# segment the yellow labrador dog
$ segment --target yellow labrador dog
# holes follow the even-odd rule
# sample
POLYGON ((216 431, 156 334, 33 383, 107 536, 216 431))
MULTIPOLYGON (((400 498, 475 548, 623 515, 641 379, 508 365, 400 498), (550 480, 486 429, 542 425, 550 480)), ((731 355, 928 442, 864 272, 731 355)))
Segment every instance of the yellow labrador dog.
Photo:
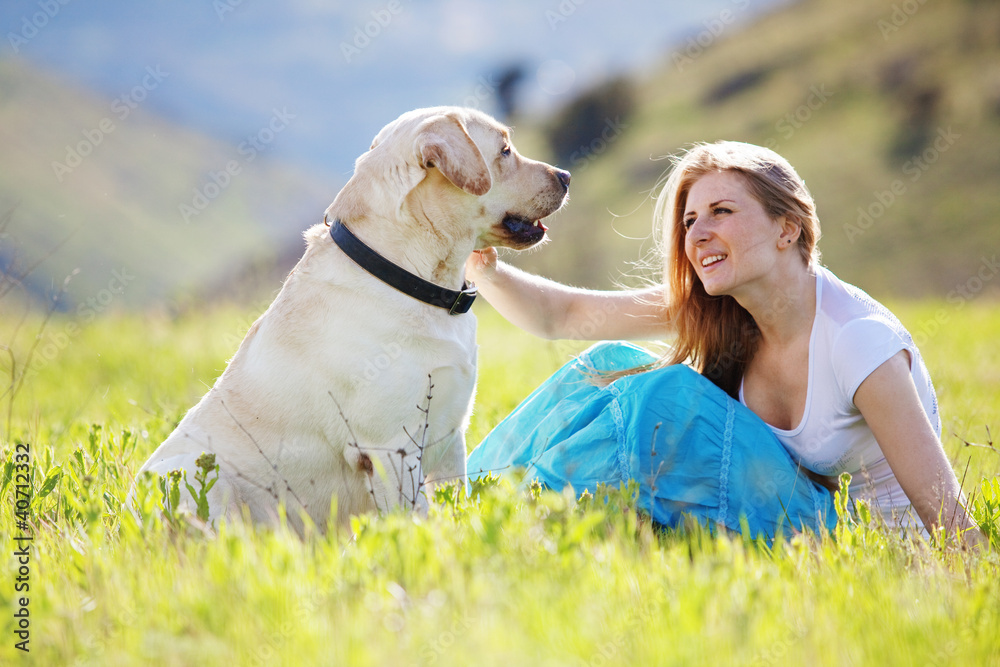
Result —
MULTIPOLYGON (((567 198, 570 173, 517 154, 507 128, 478 110, 439 106, 406 113, 380 131, 368 151, 356 161, 355 173, 327 210, 324 222, 306 231, 307 249, 269 309, 253 324, 222 376, 140 469, 163 475, 180 468, 192 485, 201 453, 215 453, 220 478, 208 494, 210 520, 247 511, 253 520, 270 524, 277 520, 279 503, 286 503, 289 523, 301 531, 298 513, 304 510, 318 526, 325 527, 335 499, 337 524, 346 525, 349 515, 401 506, 425 510, 424 483, 466 479, 465 436, 476 383, 476 322, 469 310, 475 291, 464 283, 464 263, 473 250, 493 245, 524 249, 542 241, 547 230, 539 221, 559 209, 567 198)), ((193 499, 182 483, 182 502, 194 512, 193 499)))

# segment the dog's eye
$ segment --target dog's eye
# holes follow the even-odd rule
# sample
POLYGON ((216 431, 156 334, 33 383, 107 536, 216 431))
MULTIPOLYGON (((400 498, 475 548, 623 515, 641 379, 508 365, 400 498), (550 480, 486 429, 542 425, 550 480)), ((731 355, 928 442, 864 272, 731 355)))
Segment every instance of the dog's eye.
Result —
POLYGON ((508 144, 504 144, 504 145, 499 153, 503 156, 509 156, 511 153, 511 146, 508 144))

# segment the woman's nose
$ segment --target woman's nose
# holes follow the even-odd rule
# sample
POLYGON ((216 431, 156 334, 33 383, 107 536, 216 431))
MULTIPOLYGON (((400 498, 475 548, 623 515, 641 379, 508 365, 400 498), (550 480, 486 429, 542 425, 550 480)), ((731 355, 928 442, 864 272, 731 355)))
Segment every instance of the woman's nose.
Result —
POLYGON ((686 232, 686 237, 688 241, 694 245, 699 245, 707 241, 709 237, 709 230, 700 217, 699 217, 689 226, 686 232))

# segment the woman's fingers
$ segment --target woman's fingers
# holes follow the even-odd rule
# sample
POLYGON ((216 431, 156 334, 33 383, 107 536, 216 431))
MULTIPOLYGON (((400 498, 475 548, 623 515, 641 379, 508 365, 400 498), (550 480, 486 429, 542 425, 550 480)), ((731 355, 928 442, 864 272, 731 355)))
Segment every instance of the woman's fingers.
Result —
POLYGON ((490 247, 483 249, 474 251, 467 260, 466 265, 466 276, 474 282, 483 278, 496 270, 496 266, 498 261, 498 254, 495 248, 490 247))

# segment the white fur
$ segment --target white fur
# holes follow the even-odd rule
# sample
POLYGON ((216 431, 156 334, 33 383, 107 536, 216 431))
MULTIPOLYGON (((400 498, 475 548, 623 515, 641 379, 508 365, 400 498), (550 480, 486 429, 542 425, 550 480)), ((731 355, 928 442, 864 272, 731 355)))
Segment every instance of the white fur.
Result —
MULTIPOLYGON (((287 504, 289 523, 301 530, 298 512, 305 511, 318 526, 325 527, 335 498, 337 523, 345 526, 351 514, 398 507, 426 508, 424 481, 466 480, 464 432, 471 412, 476 380, 475 318, 471 313, 455 315, 402 294, 361 269, 333 243, 326 225, 317 225, 306 232, 307 250, 266 312, 253 324, 222 376, 140 469, 161 474, 180 468, 194 485, 195 461, 203 452, 215 452, 222 474, 209 495, 210 519, 240 516, 245 506, 254 521, 274 523, 280 502, 287 504)), ((408 112, 382 130, 356 165, 355 173, 327 211, 330 220, 341 219, 363 242, 402 267, 443 287, 460 288, 466 259, 473 249, 494 245, 527 247, 500 223, 507 213, 535 221, 559 209, 567 193, 557 171, 548 165, 501 152, 509 137, 507 129, 485 114, 469 109, 441 107, 408 112)), ((182 484, 183 504, 193 503, 182 484)))

